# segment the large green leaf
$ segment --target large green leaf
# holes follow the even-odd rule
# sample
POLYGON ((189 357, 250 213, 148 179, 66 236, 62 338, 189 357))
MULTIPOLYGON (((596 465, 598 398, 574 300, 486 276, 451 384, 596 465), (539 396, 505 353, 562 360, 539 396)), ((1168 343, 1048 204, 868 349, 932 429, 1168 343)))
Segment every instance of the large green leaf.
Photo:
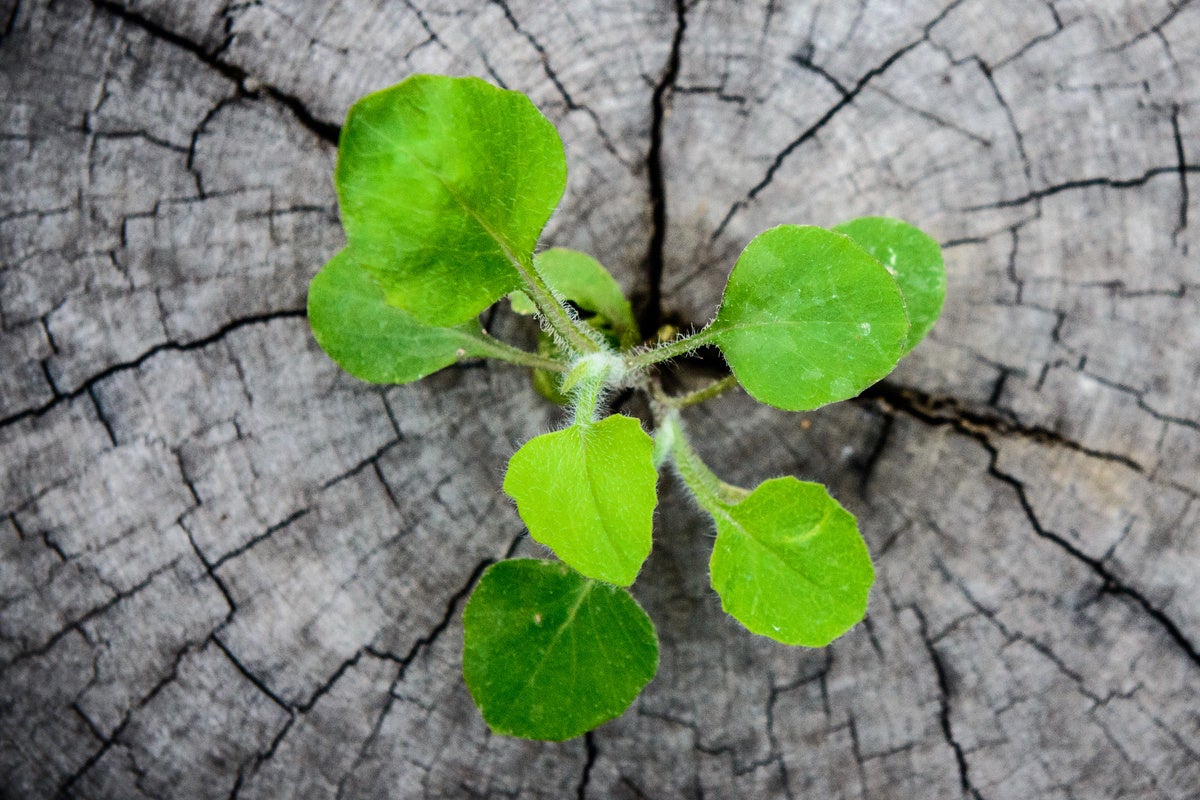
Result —
POLYGON ((349 243, 369 257, 368 265, 386 291, 386 300, 430 324, 448 325, 466 321, 508 292, 522 286, 521 270, 532 270, 532 254, 539 235, 565 189, 566 169, 563 147, 554 127, 523 94, 497 88, 475 78, 415 75, 397 85, 362 98, 351 109, 341 134, 335 179, 343 222, 349 243))
POLYGON ((516 503, 533 539, 551 548, 558 557, 585 576, 624 586, 632 584, 651 549, 653 512, 656 504, 657 473, 652 459, 653 443, 636 419, 615 414, 597 422, 579 422, 565 429, 535 437, 519 449, 509 461, 503 489, 516 503))
POLYGON ((478 320, 451 327, 436 327, 423 324, 406 312, 385 302, 383 291, 352 249, 346 248, 333 257, 311 282, 308 297, 308 318, 315 338, 324 351, 347 372, 363 380, 375 383, 405 383, 417 380, 462 358, 486 354, 478 349, 481 330, 478 320))
POLYGON ((502 561, 486 569, 463 612, 464 637, 463 672, 469 690, 485 721, 496 733, 557 742, 575 737, 624 712, 658 670, 658 642, 650 619, 626 590, 585 578, 561 563, 525 559, 502 561))
POLYGON ((821 485, 786 477, 765 481, 739 503, 714 510, 718 534, 710 564, 712 585, 721 597, 723 608, 753 632, 793 645, 823 647, 862 619, 875 572, 853 516, 839 505, 821 485))
POLYGON ((905 300, 910 323, 908 338, 901 355, 908 353, 932 328, 940 313, 946 290, 946 275, 940 246, 935 240, 911 224, 900 220, 883 217, 862 217, 836 226, 833 230, 846 235, 882 263, 897 281, 905 300))
POLYGON ((757 400, 788 410, 806 410, 852 397, 890 372, 900 357, 909 330, 903 299, 895 280, 878 261, 846 236, 815 227, 784 225, 763 232, 745 248, 732 271, 717 318, 703 337, 718 344, 740 383, 757 400))

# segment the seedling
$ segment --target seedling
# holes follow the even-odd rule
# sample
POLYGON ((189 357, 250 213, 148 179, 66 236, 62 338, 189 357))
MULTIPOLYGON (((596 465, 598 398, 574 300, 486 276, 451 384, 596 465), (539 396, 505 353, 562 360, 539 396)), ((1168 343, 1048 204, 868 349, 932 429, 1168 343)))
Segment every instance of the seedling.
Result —
POLYGON ((419 75, 356 102, 341 133, 335 181, 348 244, 312 279, 308 318, 319 345, 348 372, 370 383, 407 384, 463 359, 492 358, 532 368, 536 386, 569 407, 565 427, 530 439, 511 458, 503 484, 532 536, 560 560, 516 559, 497 562, 483 573, 463 611, 465 681, 486 722, 497 733, 544 740, 569 740, 624 712, 657 671, 658 642, 651 620, 628 592, 650 552, 658 473, 669 463, 717 528, 709 572, 724 609, 751 631, 790 645, 824 647, 863 618, 875 572, 854 518, 819 484, 781 476, 747 490, 720 481, 690 445, 680 411, 738 385, 762 403, 797 412, 853 397, 886 375, 929 331, 940 311, 946 284, 940 249, 932 239, 907 223, 880 217, 860 218, 831 229, 783 224, 755 237, 736 260, 716 317, 699 331, 659 344, 645 344, 628 301, 604 267, 585 254, 558 248, 534 254, 540 234, 566 188, 564 148, 553 126, 525 96, 475 79, 419 75), (706 345, 719 347, 733 374, 690 394, 672 396, 663 389, 657 367, 706 345), (507 296, 515 312, 536 315, 543 334, 536 353, 492 338, 479 323, 479 313, 507 296), (647 392, 653 414, 653 438, 634 417, 604 413, 604 400, 618 387, 647 392))

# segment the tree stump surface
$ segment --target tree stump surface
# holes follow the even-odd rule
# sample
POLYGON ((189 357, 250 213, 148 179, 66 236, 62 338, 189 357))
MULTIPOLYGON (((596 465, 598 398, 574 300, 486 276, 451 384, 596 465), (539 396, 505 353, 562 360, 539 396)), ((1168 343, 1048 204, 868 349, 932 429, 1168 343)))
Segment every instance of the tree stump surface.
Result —
MULTIPOLYGON (((5 0, 0 3, 0 790, 2 798, 975 798, 1196 798, 1200 782, 1200 232, 1195 154, 1200 153, 1200 5, 1186 0, 911 0, 907 2, 572 2, 100 0, 5 0), (464 364, 407 387, 370 387, 342 374, 315 346, 303 317, 307 281, 343 242, 331 180, 338 126, 354 99, 417 72, 472 74, 529 94, 558 127, 567 148, 570 187, 543 240, 595 253, 654 315, 684 326, 708 321, 737 252, 755 233, 785 221, 829 225, 866 213, 909 218, 945 244, 950 291, 940 324, 892 376, 857 400, 799 416, 729 395, 686 416, 705 457, 725 479, 747 486, 783 473, 821 481, 857 516, 878 568, 867 621, 825 650, 791 649, 751 635, 724 614, 706 579, 711 528, 670 476, 661 481, 654 552, 634 590, 661 632, 659 675, 623 717, 571 743, 544 744, 488 735, 460 678, 461 606, 484 566, 511 553, 537 554, 500 485, 506 459, 521 442, 560 423, 518 367, 464 364)), ((493 327, 514 342, 531 332, 501 312, 493 327)))

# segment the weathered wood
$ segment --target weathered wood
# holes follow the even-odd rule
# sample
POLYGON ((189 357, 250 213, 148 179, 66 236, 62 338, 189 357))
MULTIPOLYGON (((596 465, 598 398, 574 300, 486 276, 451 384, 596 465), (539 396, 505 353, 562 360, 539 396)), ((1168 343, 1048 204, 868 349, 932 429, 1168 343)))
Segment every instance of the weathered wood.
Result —
MULTIPOLYGON (((134 0, 8 0, 0 5, 0 790, 3 798, 617 797, 1194 798, 1200 779, 1200 331, 1194 153, 1200 152, 1200 6, 1187 0, 818 2, 567 3, 355 0, 339 3, 134 0), (595 252, 659 316, 653 277, 661 269, 662 312, 677 323, 705 322, 737 250, 756 232, 783 221, 829 224, 866 212, 908 217, 945 242, 951 289, 943 321, 893 376, 862 399, 801 417, 729 396, 688 416, 713 467, 744 485, 784 472, 822 481, 857 514, 879 567, 868 622, 824 651, 789 649, 750 635, 722 614, 705 575, 711 532, 672 480, 664 480, 655 551, 635 589, 663 636, 661 672, 628 715, 573 743, 539 744, 489 736, 460 681, 461 603, 483 567, 510 552, 534 552, 499 487, 506 456, 557 418, 515 367, 452 368, 417 385, 379 390, 340 374, 308 337, 302 311, 307 280, 342 241, 330 179, 338 123, 355 97, 420 71, 479 75, 529 93, 561 129, 571 169, 570 189, 545 241, 595 252)), ((520 338, 529 332, 498 316, 500 334, 520 338)))

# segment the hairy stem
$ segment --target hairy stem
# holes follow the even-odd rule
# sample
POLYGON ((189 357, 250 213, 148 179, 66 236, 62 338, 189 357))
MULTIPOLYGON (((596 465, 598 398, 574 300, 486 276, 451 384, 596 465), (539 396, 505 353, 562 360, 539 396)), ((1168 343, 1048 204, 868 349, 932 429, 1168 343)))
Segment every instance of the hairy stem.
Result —
POLYGON ((676 397, 664 396, 663 402, 670 407, 680 409, 701 403, 714 398, 722 394, 726 391, 738 385, 738 380, 731 374, 695 391, 676 397))
POLYGON ((562 362, 512 346, 484 332, 475 339, 475 352, 479 355, 522 366, 540 369, 560 373, 566 372, 567 366, 562 362))
POLYGON ((600 352, 603 348, 567 310, 557 298, 533 265, 521 264, 518 269, 526 285, 526 292, 538 309, 539 313, 567 349, 579 354, 600 352))
POLYGON ((623 368, 623 364, 619 356, 611 353, 596 353, 579 358, 571 367, 560 390, 571 395, 572 403, 572 414, 573 424, 589 424, 596 420, 600 401, 610 382, 619 382, 623 368))
POLYGON ((692 448, 684 430, 677 410, 670 410, 662 419, 660 436, 665 436, 670 448, 670 454, 681 478, 694 495, 700 506, 714 516, 723 515, 728 512, 729 508, 742 500, 749 494, 747 490, 724 482, 717 477, 692 448))
POLYGON ((637 353, 627 359, 627 368, 632 371, 645 368, 653 365, 691 352, 709 343, 712 337, 706 329, 691 335, 683 337, 657 347, 637 353))

